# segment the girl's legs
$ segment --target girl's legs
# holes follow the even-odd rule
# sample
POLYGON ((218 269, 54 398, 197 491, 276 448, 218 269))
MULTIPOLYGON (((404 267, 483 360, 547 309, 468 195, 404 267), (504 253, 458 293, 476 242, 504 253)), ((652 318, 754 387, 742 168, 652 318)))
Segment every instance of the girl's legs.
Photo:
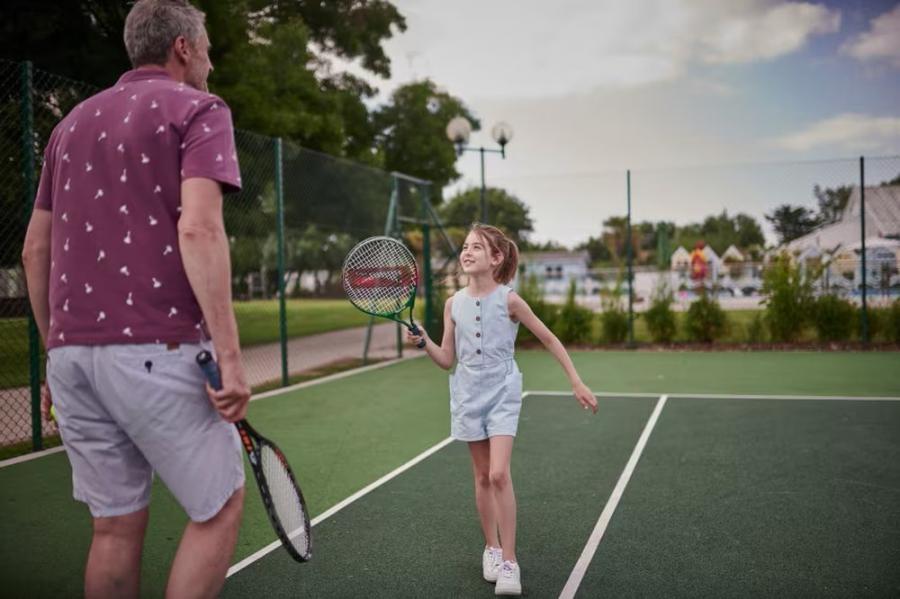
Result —
POLYGON ((491 468, 491 446, 489 440, 484 440, 468 443, 471 456, 475 483, 475 491, 476 505, 479 515, 486 545, 490 547, 499 547, 500 543, 497 530, 498 524, 490 476, 491 468))
POLYGON ((503 561, 516 561, 515 549, 516 537, 516 502, 510 474, 510 461, 514 437, 509 435, 499 435, 489 438, 490 446, 489 455, 490 459, 489 474, 490 485, 493 495, 503 552, 503 561))

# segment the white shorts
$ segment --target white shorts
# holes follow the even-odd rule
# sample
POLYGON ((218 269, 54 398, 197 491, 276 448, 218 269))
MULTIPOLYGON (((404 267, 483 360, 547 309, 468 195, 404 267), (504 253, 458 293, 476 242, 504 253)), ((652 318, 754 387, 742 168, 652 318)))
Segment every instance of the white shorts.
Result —
POLYGON ((153 472, 157 473, 193 521, 202 522, 215 516, 234 492, 244 485, 242 453, 235 427, 221 418, 209 400, 204 387, 205 379, 195 360, 197 353, 208 346, 196 344, 180 344, 169 350, 165 344, 66 346, 51 349, 48 355, 47 375, 58 425, 72 467, 74 499, 87 503, 94 518, 128 514, 145 508, 149 502, 153 472))

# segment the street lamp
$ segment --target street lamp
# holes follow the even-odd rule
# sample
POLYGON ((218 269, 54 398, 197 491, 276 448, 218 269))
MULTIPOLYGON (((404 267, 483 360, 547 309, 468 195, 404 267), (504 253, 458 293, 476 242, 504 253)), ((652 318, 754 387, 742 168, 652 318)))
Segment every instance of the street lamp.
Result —
POLYGON ((457 116, 450 121, 446 128, 446 135, 454 145, 456 149, 457 156, 461 156, 466 151, 480 152, 481 176, 481 192, 480 196, 481 206, 481 222, 486 224, 488 220, 486 197, 484 156, 486 152, 500 154, 505 160, 505 147, 513 139, 513 131, 511 126, 504 122, 497 123, 492 129, 491 133, 495 142, 499 145, 499 149, 467 146, 471 132, 471 124, 465 117, 457 116))

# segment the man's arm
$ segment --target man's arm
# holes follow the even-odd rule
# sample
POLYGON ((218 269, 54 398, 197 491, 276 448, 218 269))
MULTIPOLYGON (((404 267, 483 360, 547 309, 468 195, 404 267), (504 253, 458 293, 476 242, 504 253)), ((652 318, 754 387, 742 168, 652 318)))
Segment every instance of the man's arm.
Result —
POLYGON ((231 270, 228 239, 225 232, 222 209, 222 193, 218 181, 202 178, 190 178, 181 183, 182 212, 178 224, 179 246, 185 271, 210 332, 221 372, 223 387, 220 392, 210 392, 211 399, 226 420, 233 422, 244 417, 250 394, 242 365, 237 326, 234 314, 231 291, 231 270))
POLYGON ((35 209, 32 214, 26 233, 22 257, 25 273, 30 304, 43 342, 46 348, 49 332, 49 288, 51 233, 52 214, 49 210, 35 209))

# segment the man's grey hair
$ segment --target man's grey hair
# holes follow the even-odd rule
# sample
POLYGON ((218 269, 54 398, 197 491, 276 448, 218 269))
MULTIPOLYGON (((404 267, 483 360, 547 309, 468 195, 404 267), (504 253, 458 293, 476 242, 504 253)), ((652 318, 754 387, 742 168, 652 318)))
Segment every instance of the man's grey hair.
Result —
POLYGON ((146 65, 163 65, 167 62, 169 51, 177 37, 183 36, 193 45, 205 34, 205 14, 185 0, 137 0, 125 20, 124 39, 127 53, 134 68, 146 65))

